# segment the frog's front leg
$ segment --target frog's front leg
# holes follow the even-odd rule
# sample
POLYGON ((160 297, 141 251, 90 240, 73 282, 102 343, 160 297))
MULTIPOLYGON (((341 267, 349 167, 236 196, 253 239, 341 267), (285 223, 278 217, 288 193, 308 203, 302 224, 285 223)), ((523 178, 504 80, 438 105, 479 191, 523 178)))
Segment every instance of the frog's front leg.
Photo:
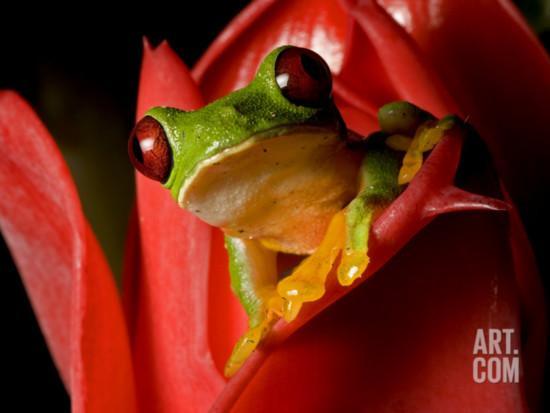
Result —
POLYGON ((225 244, 229 258, 229 267, 231 279, 231 287, 243 306, 249 318, 249 329, 238 341, 225 367, 225 375, 230 376, 237 370, 253 351, 274 322, 280 317, 282 309, 282 300, 278 294, 276 288, 278 279, 277 270, 276 252, 267 249, 258 241, 225 236, 225 244))
POLYGON ((345 229, 345 242, 337 272, 339 283, 344 286, 349 286, 364 273, 369 263, 368 250, 368 244, 371 226, 377 214, 385 208, 399 195, 401 188, 398 183, 398 177, 400 166, 399 158, 396 152, 384 146, 383 141, 379 147, 368 152, 363 161, 361 168, 361 189, 359 194, 345 209, 346 224, 345 229))
POLYGON ((379 111, 380 132, 373 135, 365 141, 366 153, 361 166, 359 195, 333 217, 325 237, 315 252, 301 263, 290 276, 279 282, 276 290, 284 298, 283 317, 290 322, 298 315, 303 303, 319 300, 325 292, 325 281, 339 255, 340 261, 337 272, 340 285, 348 286, 363 274, 369 263, 368 250, 368 243, 371 226, 377 214, 390 204, 413 178, 422 166, 424 155, 435 147, 446 131, 453 127, 456 121, 456 117, 448 116, 438 121, 430 114, 407 102, 393 102, 382 107, 379 111))
POLYGON ((277 287, 278 292, 284 299, 283 315, 286 321, 291 321, 296 317, 304 303, 318 300, 324 295, 326 279, 339 255, 340 263, 338 267, 338 279, 341 284, 347 286, 363 274, 368 264, 368 242, 371 225, 376 215, 397 197, 400 191, 397 180, 400 164, 397 152, 387 147, 383 141, 371 143, 361 166, 360 177, 360 190, 358 196, 350 202, 348 206, 334 216, 320 245, 312 255, 303 260, 291 275, 281 281, 277 287))

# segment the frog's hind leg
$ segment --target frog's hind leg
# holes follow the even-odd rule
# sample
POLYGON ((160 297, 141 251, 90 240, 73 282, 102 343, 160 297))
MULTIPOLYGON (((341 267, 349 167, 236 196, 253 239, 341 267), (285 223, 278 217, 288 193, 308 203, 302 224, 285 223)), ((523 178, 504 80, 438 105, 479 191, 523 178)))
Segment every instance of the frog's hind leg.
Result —
POLYGON ((232 289, 242 304, 249 318, 249 328, 236 344, 230 357, 225 367, 225 375, 230 376, 235 373, 254 350, 273 324, 280 316, 282 312, 282 300, 276 291, 277 277, 276 253, 267 249, 258 241, 226 236, 225 243, 229 258, 229 265, 232 289))

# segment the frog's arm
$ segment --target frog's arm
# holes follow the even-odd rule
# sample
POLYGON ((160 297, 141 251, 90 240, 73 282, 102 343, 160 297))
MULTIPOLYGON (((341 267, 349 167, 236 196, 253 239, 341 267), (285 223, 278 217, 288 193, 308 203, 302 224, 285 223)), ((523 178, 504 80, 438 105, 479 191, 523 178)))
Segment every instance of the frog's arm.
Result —
POLYGON ((376 215, 393 201, 413 178, 422 166, 424 153, 431 150, 439 142, 445 131, 454 126, 455 118, 447 117, 438 121, 430 114, 407 102, 394 102, 382 107, 379 112, 380 132, 366 139, 366 153, 360 171, 361 185, 358 196, 344 209, 333 217, 324 239, 316 251, 299 265, 290 276, 280 281, 276 289, 284 301, 283 316, 288 321, 292 321, 298 314, 304 302, 317 301, 325 292, 325 281, 337 257, 341 256, 337 272, 339 283, 347 287, 363 274, 369 263, 368 250, 369 233, 376 215))
POLYGON ((368 264, 368 242, 371 225, 376 214, 392 202, 399 194, 401 190, 397 180, 400 167, 400 163, 395 151, 382 147, 368 152, 363 161, 361 168, 361 190, 359 194, 345 209, 345 240, 340 264, 338 268, 338 280, 343 286, 348 286, 364 272, 368 264))
POLYGON ((236 345, 231 356, 226 365, 225 375, 230 377, 255 348, 272 323, 275 319, 276 311, 280 312, 281 300, 276 291, 277 277, 276 252, 267 249, 258 241, 225 236, 225 244, 229 258, 229 266, 231 281, 231 287, 243 306, 249 318, 249 328, 236 345))
POLYGON ((376 213, 386 207, 400 194, 405 184, 409 183, 422 166, 424 153, 431 150, 441 139, 445 131, 454 125, 456 118, 452 116, 446 117, 438 121, 430 114, 407 102, 393 102, 382 107, 379 112, 379 120, 383 133, 369 139, 369 147, 361 168, 361 192, 346 208, 346 239, 338 272, 338 278, 341 285, 348 286, 363 273, 369 262, 367 251, 371 224, 376 213), (400 156, 398 152, 405 152, 404 157, 400 156))
POLYGON ((400 165, 400 158, 395 151, 387 147, 383 140, 370 146, 362 163, 360 176, 361 188, 357 196, 346 208, 335 215, 319 248, 299 265, 290 276, 282 280, 277 287, 278 293, 285 298, 283 316, 288 321, 293 320, 299 312, 304 302, 316 301, 325 293, 325 281, 337 257, 342 253, 337 277, 342 285, 349 285, 364 272, 368 264, 368 241, 371 225, 376 214, 394 200, 401 191, 397 181, 400 165))

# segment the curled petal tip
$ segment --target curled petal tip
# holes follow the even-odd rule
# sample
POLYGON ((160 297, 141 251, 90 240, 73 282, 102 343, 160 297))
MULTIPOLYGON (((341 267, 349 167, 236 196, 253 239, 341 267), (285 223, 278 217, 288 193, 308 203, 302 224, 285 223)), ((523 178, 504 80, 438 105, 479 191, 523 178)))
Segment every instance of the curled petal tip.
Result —
POLYGON ((173 51, 170 46, 168 40, 164 39, 159 43, 155 45, 147 36, 143 36, 142 39, 143 49, 146 54, 148 54, 163 50, 163 51, 173 53, 173 51))
POLYGON ((8 103, 10 102, 19 101, 23 101, 23 99, 19 93, 13 90, 9 89, 4 89, 0 90, 0 112, 8 109, 11 108, 11 104, 8 103))
POLYGON ((186 66, 176 53, 174 52, 165 40, 160 45, 155 48, 145 46, 144 50, 141 73, 141 89, 138 101, 138 118, 140 118, 145 114, 147 110, 154 106, 171 106, 187 110, 194 109, 203 105, 203 100, 199 90, 190 75, 186 66))
POLYGON ((155 49, 161 50, 165 49, 169 50, 173 52, 173 51, 170 45, 168 40, 167 39, 163 39, 158 45, 155 49))
POLYGON ((142 42, 143 48, 145 52, 149 52, 153 50, 152 49, 151 43, 147 36, 142 36, 142 42))
POLYGON ((427 216, 434 216, 443 213, 478 210, 495 211, 505 211, 509 210, 510 206, 507 202, 497 199, 465 191, 453 186, 444 189, 426 203, 424 210, 427 216))

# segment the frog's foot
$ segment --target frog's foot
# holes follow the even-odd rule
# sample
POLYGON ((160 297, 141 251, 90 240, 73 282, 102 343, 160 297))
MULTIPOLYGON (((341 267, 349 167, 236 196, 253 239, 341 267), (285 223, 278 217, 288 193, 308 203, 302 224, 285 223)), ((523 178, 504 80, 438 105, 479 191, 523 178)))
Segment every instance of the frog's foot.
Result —
POLYGON ((242 365, 256 348, 260 342, 270 329, 273 324, 278 318, 274 313, 268 312, 265 318, 256 326, 248 329, 248 330, 238 341, 235 345, 231 354, 225 366, 224 373, 225 377, 230 377, 238 371, 242 365))
POLYGON ((283 311, 283 316, 287 323, 295 319, 304 303, 316 301, 324 295, 326 279, 338 257, 341 257, 337 272, 338 282, 344 286, 349 286, 364 273, 369 263, 368 250, 368 240, 373 215, 378 205, 367 201, 362 195, 355 199, 343 210, 339 212, 333 217, 323 241, 314 253, 303 261, 289 276, 280 281, 277 287, 277 291, 284 300, 283 311))
POLYGON ((325 282, 328 275, 332 268, 334 262, 343 248, 346 220, 344 211, 339 211, 332 219, 324 238, 319 246, 313 254, 303 260, 297 268, 290 275, 279 282, 277 286, 277 291, 284 301, 283 314, 284 319, 289 322, 295 319, 304 303, 315 301, 322 297, 325 292, 325 282))
POLYGON ((387 104, 380 108, 378 115, 381 130, 389 136, 385 142, 388 147, 396 151, 406 152, 398 176, 398 185, 404 185, 409 183, 420 169, 423 162, 423 153, 432 150, 441 139, 445 132, 454 125, 454 116, 448 116, 438 121, 433 115, 406 101, 395 101, 387 104))
POLYGON ((375 211, 375 206, 368 202, 361 196, 352 201, 346 208, 346 226, 345 247, 342 253, 340 263, 337 272, 339 283, 344 286, 349 286, 364 273, 369 263, 368 250, 368 241, 373 215, 375 211))
POLYGON ((267 304, 263 314, 265 315, 254 325, 249 327, 245 334, 243 334, 234 347, 231 355, 226 363, 224 370, 224 375, 229 378, 236 373, 271 329, 272 325, 283 315, 283 300, 275 290, 264 300, 267 304))
POLYGON ((421 124, 416 131, 413 138, 400 134, 392 135, 386 140, 386 144, 392 149, 406 152, 402 164, 398 177, 398 185, 404 185, 409 183, 420 169, 423 163, 423 153, 431 151, 441 139, 446 131, 453 127, 454 122, 452 117, 448 117, 438 121, 429 120, 421 124))

